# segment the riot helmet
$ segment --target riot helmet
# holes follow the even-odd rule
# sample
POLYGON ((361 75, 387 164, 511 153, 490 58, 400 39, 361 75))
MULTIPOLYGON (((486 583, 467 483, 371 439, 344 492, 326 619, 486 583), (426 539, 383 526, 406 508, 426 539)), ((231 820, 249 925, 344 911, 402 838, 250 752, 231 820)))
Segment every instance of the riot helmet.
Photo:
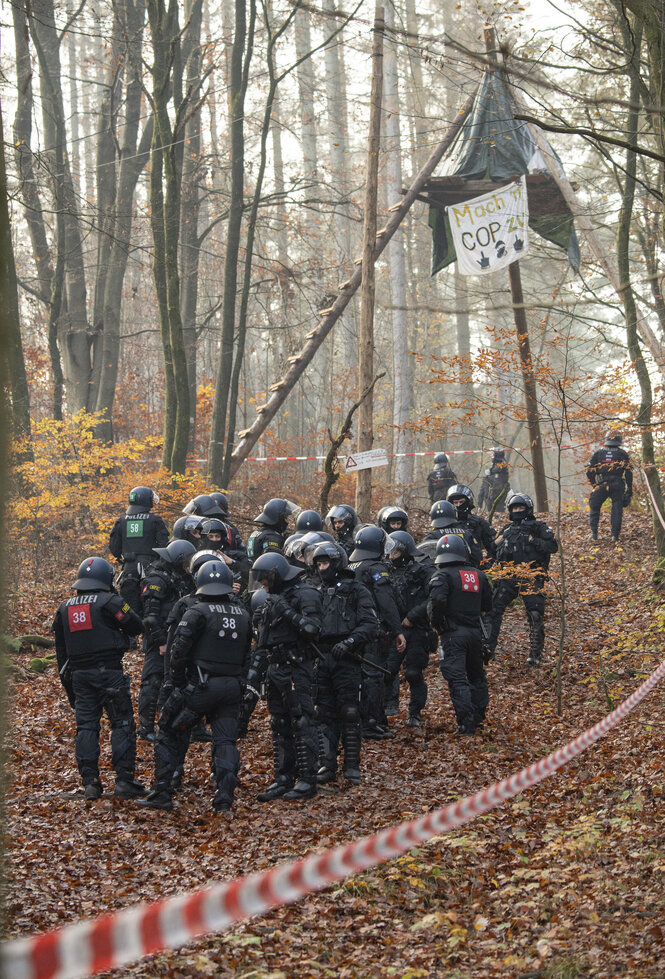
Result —
POLYGON ((324 583, 332 583, 337 579, 339 572, 347 566, 348 562, 346 553, 342 547, 334 542, 325 541, 317 546, 314 551, 312 557, 312 562, 318 573, 324 583), (322 568, 321 564, 325 564, 326 568, 322 568))
POLYGON ((406 511, 402 508, 395 505, 392 505, 381 509, 380 514, 380 519, 376 519, 378 524, 388 535, 395 531, 406 531, 409 519, 406 511))
POLYGON ((444 452, 440 452, 435 454, 434 459, 434 463, 435 467, 443 467, 447 466, 449 462, 448 457, 444 452))
POLYGON ((605 447, 619 447, 622 443, 622 436, 620 432, 615 431, 611 431, 606 434, 605 440, 605 447))
POLYGON ((211 518, 204 521, 202 528, 202 535, 210 546, 217 546, 221 550, 226 545, 230 544, 230 536, 228 526, 219 518, 211 518))
POLYGON ((466 563, 469 558, 469 550, 463 538, 455 534, 451 534, 442 536, 437 543, 435 561, 436 565, 459 563, 466 563))
POLYGON ((142 486, 137 486, 130 490, 128 498, 129 505, 137 507, 141 510, 149 510, 159 502, 159 497, 150 487, 142 486))
POLYGON ((183 510, 183 513, 187 515, 196 515, 202 517, 219 517, 223 516, 222 510, 212 497, 207 494, 201 494, 190 500, 183 510))
POLYGON ((455 484, 448 489, 446 497, 447 501, 452 502, 456 509, 458 517, 465 517, 475 506, 474 496, 472 490, 467 486, 463 484, 455 484))
POLYGON ((224 562, 217 560, 210 560, 203 564, 196 573, 195 582, 197 595, 218 596, 231 595, 233 591, 233 574, 224 562))
POLYGON ((263 587, 259 588, 251 594, 250 602, 250 606, 252 614, 257 613, 260 609, 264 607, 268 599, 268 594, 263 587))
POLYGON ((288 537, 285 541, 282 550, 285 557, 289 560, 298 560, 295 556, 295 550, 298 543, 305 534, 300 532, 295 532, 288 537))
POLYGON ((511 496, 507 506, 509 518, 512 521, 518 523, 525 519, 532 519, 534 515, 534 504, 532 499, 526 493, 516 493, 511 496), (524 507, 525 509, 516 510, 517 507, 524 507))
POLYGON ((252 522, 275 530, 279 533, 283 533, 287 526, 289 517, 296 515, 300 512, 300 508, 295 504, 283 498, 274 498, 267 501, 264 506, 262 511, 252 522))
POLYGON ((215 504, 216 503, 222 512, 223 516, 229 516, 229 510, 228 499, 225 493, 217 491, 214 491, 208 494, 215 504))
POLYGON ((191 558, 189 564, 189 572, 194 577, 200 568, 206 563, 213 560, 219 561, 219 553, 214 550, 202 550, 196 552, 191 558))
POLYGON ((185 527, 188 517, 182 516, 175 521, 173 525, 171 536, 172 539, 186 539, 185 532, 185 527))
POLYGON ((493 455, 493 463, 501 462, 505 461, 505 450, 500 447, 492 447, 491 451, 493 455))
POLYGON ((295 530, 299 532, 306 533, 310 531, 322 531, 324 524, 322 516, 317 511, 311 510, 303 510, 298 516, 295 523, 295 530))
POLYGON ((252 575, 255 581, 262 584, 265 582, 264 586, 269 593, 274 594, 281 592, 286 582, 293 580, 301 573, 299 569, 290 564, 282 554, 272 553, 264 553, 254 563, 252 569, 252 575))
POLYGON ((332 507, 326 516, 326 519, 337 534, 351 533, 355 529, 358 524, 358 516, 355 510, 351 505, 345 504, 340 504, 332 507))
POLYGON ((390 552, 390 559, 394 564, 401 565, 409 563, 419 555, 413 537, 405 531, 398 530, 390 533, 389 537, 393 542, 393 546, 390 552))
POLYGON ((97 557, 89 557, 82 562, 78 569, 77 576, 73 586, 74 590, 83 592, 102 591, 108 591, 112 589, 115 572, 111 564, 104 559, 97 557))
POLYGON ((304 566, 311 568, 314 550, 322 543, 325 542, 334 543, 332 536, 323 531, 310 531, 304 535, 296 545, 295 552, 304 566))
POLYGON ((153 548, 153 552, 155 553, 166 562, 180 568, 185 568, 189 560, 196 551, 196 547, 190 542, 186 540, 173 540, 165 547, 153 548))
POLYGON ((354 537, 354 549, 350 556, 351 562, 356 562, 368 559, 378 560, 384 557, 386 550, 387 534, 380 528, 372 525, 368 525, 361 528, 354 537))
POLYGON ((430 510, 430 519, 433 528, 442 529, 450 526, 458 520, 456 507, 448 501, 441 500, 434 503, 430 510))

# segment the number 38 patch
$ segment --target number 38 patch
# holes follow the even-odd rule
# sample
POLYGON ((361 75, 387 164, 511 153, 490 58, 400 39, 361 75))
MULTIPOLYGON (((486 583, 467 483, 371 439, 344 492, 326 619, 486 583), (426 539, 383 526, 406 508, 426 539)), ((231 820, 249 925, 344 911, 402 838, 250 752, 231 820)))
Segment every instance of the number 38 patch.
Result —
POLYGON ((88 605, 75 606, 68 607, 68 623, 70 631, 73 632, 92 629, 92 624, 90 610, 88 605))
POLYGON ((480 587, 479 580, 479 576, 477 570, 469 570, 461 569, 459 570, 462 586, 462 590, 468 592, 478 592, 480 587))

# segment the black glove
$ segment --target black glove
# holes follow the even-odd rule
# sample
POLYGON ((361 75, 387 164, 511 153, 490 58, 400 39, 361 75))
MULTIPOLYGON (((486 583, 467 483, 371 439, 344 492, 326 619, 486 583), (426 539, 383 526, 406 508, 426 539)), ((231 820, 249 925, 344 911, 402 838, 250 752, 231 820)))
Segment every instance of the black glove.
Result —
POLYGON ((335 660, 340 660, 352 651, 354 644, 354 639, 350 637, 337 643, 331 648, 331 654, 335 660))
POLYGON ((626 489, 623 496, 623 508, 628 507, 631 501, 632 497, 632 490, 626 489))

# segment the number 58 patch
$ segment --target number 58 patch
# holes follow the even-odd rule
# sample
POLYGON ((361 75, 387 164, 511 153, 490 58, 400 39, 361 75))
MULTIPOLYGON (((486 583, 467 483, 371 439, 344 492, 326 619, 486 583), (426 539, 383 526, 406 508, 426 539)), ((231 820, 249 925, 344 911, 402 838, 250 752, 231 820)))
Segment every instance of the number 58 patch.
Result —
POLYGON ((83 605, 81 606, 72 606, 68 607, 68 623, 70 631, 73 632, 92 629, 92 623, 89 605, 83 605))

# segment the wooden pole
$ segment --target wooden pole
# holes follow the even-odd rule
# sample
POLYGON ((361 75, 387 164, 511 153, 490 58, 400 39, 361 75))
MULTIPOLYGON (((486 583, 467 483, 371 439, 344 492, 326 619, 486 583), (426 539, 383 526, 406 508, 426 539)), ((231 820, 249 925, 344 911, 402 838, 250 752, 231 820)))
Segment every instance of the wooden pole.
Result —
MULTIPOLYGON (((267 402, 256 409, 258 416, 250 427, 238 433, 240 440, 232 455, 231 478, 235 475, 262 434, 275 416, 327 337, 361 284, 362 272, 358 266, 349 280, 340 285, 337 297, 332 305, 318 313, 323 319, 306 336, 301 352, 289 358, 289 366, 282 378, 270 387, 271 394, 267 402)), ((385 226, 377 232, 372 262, 376 262, 399 227, 447 150, 450 148, 473 105, 474 95, 470 95, 453 122, 415 178, 402 200, 395 203, 389 208, 390 215, 385 226)))
MULTIPOLYGON (((370 114, 364 206, 361 300, 361 310, 359 344, 359 391, 365 391, 370 387, 374 373, 374 318, 375 296, 375 267, 373 259, 377 228, 378 170, 379 161, 383 75, 384 8, 376 4, 373 32, 370 114)), ((362 452, 371 449, 373 444, 373 389, 369 393, 358 409, 358 451, 362 452)), ((362 521, 369 521, 371 516, 372 469, 368 468, 358 472, 356 490, 356 509, 362 521)))
POLYGON ((519 262, 515 261, 510 264, 508 268, 513 308, 518 341, 527 417, 536 501, 536 509, 540 512, 549 512, 549 506, 545 473, 542 442, 539 419, 536 384, 531 356, 527 321, 524 303, 519 262))

